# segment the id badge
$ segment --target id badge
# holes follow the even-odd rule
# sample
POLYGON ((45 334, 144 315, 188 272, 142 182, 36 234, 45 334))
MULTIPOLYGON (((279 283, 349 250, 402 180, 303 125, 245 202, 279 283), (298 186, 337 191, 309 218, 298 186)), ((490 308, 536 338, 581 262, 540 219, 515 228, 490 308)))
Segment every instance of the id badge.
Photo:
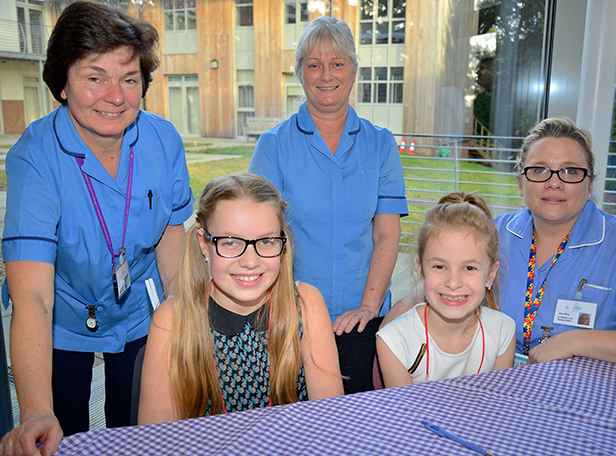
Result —
POLYGON ((597 303, 586 302, 576 300, 558 299, 554 316, 553 323, 579 328, 594 329, 597 310, 597 303))
POLYGON ((130 287, 130 279, 128 263, 121 254, 119 258, 118 264, 113 267, 112 278, 116 299, 121 299, 122 297, 130 287))
POLYGON ((528 361, 528 356, 516 352, 515 354, 513 367, 517 367, 526 365, 528 361))

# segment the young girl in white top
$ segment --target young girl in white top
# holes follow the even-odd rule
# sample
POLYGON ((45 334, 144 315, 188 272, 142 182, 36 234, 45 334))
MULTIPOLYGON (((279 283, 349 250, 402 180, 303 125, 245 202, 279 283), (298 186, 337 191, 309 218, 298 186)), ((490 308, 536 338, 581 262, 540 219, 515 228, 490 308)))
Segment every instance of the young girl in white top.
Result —
POLYGON ((455 192, 443 197, 436 206, 427 212, 425 222, 419 233, 417 259, 421 279, 424 284, 425 303, 418 304, 383 327, 377 334, 377 352, 385 386, 391 387, 455 377, 509 367, 513 365, 515 346, 515 323, 510 317, 498 311, 493 289, 498 273, 498 234, 485 200, 473 193, 455 192))
POLYGON ((311 285, 292 281, 292 240, 284 215, 286 205, 272 185, 262 177, 246 173, 238 173, 214 179, 206 187, 200 200, 195 224, 185 236, 178 264, 175 297, 162 303, 153 316, 144 360, 138 420, 139 424, 176 420, 342 395, 343 389, 334 336, 327 308, 320 292, 311 285))

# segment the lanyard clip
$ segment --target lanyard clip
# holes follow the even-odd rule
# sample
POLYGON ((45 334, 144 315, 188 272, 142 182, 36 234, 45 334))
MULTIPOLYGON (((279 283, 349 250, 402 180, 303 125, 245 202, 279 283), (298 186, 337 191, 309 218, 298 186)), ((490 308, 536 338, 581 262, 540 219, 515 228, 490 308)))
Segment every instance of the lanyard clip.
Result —
POLYGON ((552 327, 545 326, 541 326, 541 329, 543 329, 543 334, 539 342, 539 343, 543 343, 546 340, 551 337, 551 331, 555 329, 552 327))

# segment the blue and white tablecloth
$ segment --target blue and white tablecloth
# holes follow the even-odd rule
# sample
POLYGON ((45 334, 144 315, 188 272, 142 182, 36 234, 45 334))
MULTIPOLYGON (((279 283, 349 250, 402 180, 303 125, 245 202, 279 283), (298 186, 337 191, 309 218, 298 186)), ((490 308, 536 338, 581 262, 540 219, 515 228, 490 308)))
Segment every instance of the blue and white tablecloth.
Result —
POLYGON ((441 381, 237 413, 154 425, 100 430, 77 434, 63 439, 58 455, 366 455, 478 455, 463 446, 426 430, 420 421, 427 420, 456 435, 485 448, 496 456, 547 455, 616 455, 616 365, 584 358, 565 360, 498 371, 441 381))

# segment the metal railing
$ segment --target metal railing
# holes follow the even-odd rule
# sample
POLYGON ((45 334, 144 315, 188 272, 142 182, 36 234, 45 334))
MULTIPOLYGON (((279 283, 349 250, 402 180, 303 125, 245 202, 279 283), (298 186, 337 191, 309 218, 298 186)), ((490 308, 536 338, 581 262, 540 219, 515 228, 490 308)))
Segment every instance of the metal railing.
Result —
POLYGON ((52 28, 51 26, 34 24, 8 20, 4 19, 0 19, 0 52, 7 52, 25 54, 44 55, 46 52, 47 44, 52 28))
POLYGON ((416 234, 423 223, 426 211, 435 204, 444 195, 452 191, 476 191, 486 199, 494 215, 516 210, 522 206, 523 200, 518 194, 517 183, 513 169, 515 162, 515 156, 523 138, 513 137, 416 134, 398 134, 401 160, 405 177, 406 196, 410 215, 402 219, 402 234, 399 249, 409 251, 416 247, 416 234))
MULTIPOLYGON (((485 198, 494 216, 517 210, 523 206, 523 198, 519 196, 516 177, 513 171, 516 155, 523 139, 522 137, 471 136, 461 135, 397 134, 405 179, 406 195, 410 215, 402 219, 402 234, 400 242, 400 251, 410 251, 416 248, 416 234, 423 223, 426 211, 437 203, 442 196, 451 191, 476 191, 485 198)), ((605 178, 603 209, 616 215, 616 141, 611 141, 605 178)))

